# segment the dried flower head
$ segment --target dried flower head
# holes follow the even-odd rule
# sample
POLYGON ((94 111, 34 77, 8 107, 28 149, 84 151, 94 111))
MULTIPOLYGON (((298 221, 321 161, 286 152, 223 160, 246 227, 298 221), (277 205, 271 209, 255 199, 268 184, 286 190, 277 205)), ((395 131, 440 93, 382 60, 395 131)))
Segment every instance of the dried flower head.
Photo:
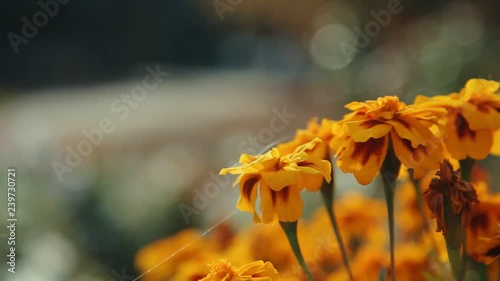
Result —
POLYGON ((452 164, 446 159, 440 166, 440 170, 435 174, 440 177, 431 180, 428 191, 423 192, 429 208, 437 220, 437 231, 442 231, 444 235, 447 230, 447 225, 445 219, 445 206, 448 201, 451 205, 454 215, 461 215, 461 224, 464 228, 468 223, 470 219, 471 203, 479 203, 475 189, 470 183, 461 178, 461 169, 454 171, 452 164))

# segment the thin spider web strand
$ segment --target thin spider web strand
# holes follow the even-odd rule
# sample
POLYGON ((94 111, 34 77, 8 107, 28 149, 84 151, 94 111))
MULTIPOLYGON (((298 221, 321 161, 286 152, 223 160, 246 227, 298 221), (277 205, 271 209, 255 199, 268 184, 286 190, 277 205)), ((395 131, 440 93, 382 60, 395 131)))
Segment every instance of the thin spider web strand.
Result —
POLYGON ((185 245, 169 256, 164 259, 154 266, 142 274, 132 281, 136 281, 143 277, 147 274, 151 272, 159 266, 173 257, 189 246, 193 243, 201 239, 202 238, 211 231, 228 219, 237 213, 237 211, 233 211, 232 213, 228 215, 211 227, 204 232, 196 239, 192 241, 185 245))

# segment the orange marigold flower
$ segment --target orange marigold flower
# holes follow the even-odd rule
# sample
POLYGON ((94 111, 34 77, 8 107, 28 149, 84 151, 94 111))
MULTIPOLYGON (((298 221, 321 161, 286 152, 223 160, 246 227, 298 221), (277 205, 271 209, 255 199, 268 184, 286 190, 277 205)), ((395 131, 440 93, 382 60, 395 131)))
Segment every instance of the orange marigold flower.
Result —
POLYGON ((454 214, 456 215, 461 214, 461 223, 464 228, 468 224, 470 217, 470 212, 472 203, 479 203, 475 189, 472 185, 461 178, 461 168, 454 172, 453 167, 449 161, 445 160, 441 165, 441 169, 435 173, 440 178, 433 178, 429 185, 429 189, 424 192, 424 197, 426 200, 429 208, 436 218, 437 224, 437 231, 442 231, 444 235, 447 231, 446 212, 445 207, 446 201, 450 202, 454 214))
POLYGON ((423 242, 414 242, 408 243, 409 242, 399 244, 396 249, 397 258, 395 262, 396 270, 396 280, 418 281, 423 280, 429 280, 426 275, 436 276, 436 280, 442 280, 445 278, 438 278, 438 273, 435 266, 433 269, 433 261, 429 255, 431 248, 423 242))
POLYGON ((164 280, 168 279, 179 280, 174 278, 183 268, 180 265, 190 261, 196 260, 205 264, 219 256, 218 252, 222 249, 214 239, 201 238, 201 233, 194 229, 189 228, 182 231, 170 237, 155 241, 152 243, 143 247, 136 253, 135 260, 135 264, 138 271, 143 273, 148 272, 141 280, 149 281, 164 280))
MULTIPOLYGON (((363 246, 357 253, 351 262, 351 267, 353 271, 354 276, 354 280, 368 281, 371 280, 379 280, 381 271, 383 269, 387 270, 387 268, 390 262, 389 254, 382 248, 370 246, 363 246)), ((341 269, 342 270, 337 270, 331 273, 326 280, 329 281, 346 281, 350 280, 350 279, 345 270, 341 269)))
POLYGON ((415 101, 416 105, 447 109, 448 113, 442 124, 445 128, 443 131, 443 139, 446 145, 447 149, 453 157, 459 160, 469 157, 475 159, 484 159, 488 154, 492 153, 500 155, 500 95, 497 93, 500 87, 500 83, 495 81, 482 79, 470 79, 459 93, 452 93, 447 96, 438 96, 432 97, 418 96, 415 101))
POLYGON ((333 126, 335 125, 335 121, 329 119, 323 118, 319 124, 317 118, 312 118, 308 123, 306 129, 297 129, 294 139, 288 142, 280 144, 277 147, 281 154, 288 154, 293 153, 298 146, 302 145, 311 141, 316 138, 320 138, 323 142, 317 144, 314 148, 309 154, 313 154, 318 157, 322 159, 326 159, 330 150, 329 147, 329 142, 333 136, 333 126))
MULTIPOLYGON (((317 137, 323 141, 319 143, 312 149, 307 154, 313 155, 321 159, 325 159, 329 160, 329 154, 330 152, 329 143, 333 136, 333 127, 336 126, 336 122, 332 120, 323 118, 319 124, 317 118, 312 118, 308 123, 306 129, 298 129, 294 138, 288 142, 279 144, 277 147, 281 155, 284 155, 292 153, 300 146, 311 141, 317 137)), ((319 174, 311 176, 308 189, 317 190, 323 185, 323 175, 319 174)))
POLYGON ((281 281, 278 272, 270 262, 256 261, 243 266, 238 269, 231 265, 228 261, 224 259, 220 259, 220 260, 209 265, 212 267, 211 272, 204 278, 199 281, 281 281))
POLYGON ((490 264, 500 256, 500 204, 499 197, 495 197, 496 200, 488 200, 474 205, 471 212, 471 219, 467 229, 466 252, 478 262, 490 264))
POLYGON ((442 143, 432 130, 436 125, 439 117, 445 115, 445 109, 420 107, 401 102, 397 96, 387 96, 364 102, 351 102, 345 107, 355 112, 346 115, 338 124, 343 126, 335 127, 334 136, 330 144, 333 150, 337 152, 338 159, 337 164, 342 171, 354 174, 358 182, 365 185, 370 183, 379 171, 386 156, 390 144, 391 142, 395 153, 400 162, 407 167, 415 169, 415 176, 421 176, 426 169, 438 169, 439 163, 443 158, 442 151, 442 143))
POLYGON ((314 176, 320 174, 330 183, 331 177, 331 162, 323 160, 309 153, 321 140, 317 138, 297 148, 292 154, 282 155, 278 149, 274 148, 263 155, 255 156, 244 154, 240 157, 241 166, 221 169, 220 174, 240 174, 234 184, 240 184, 240 198, 237 205, 239 210, 253 213, 255 222, 271 223, 277 219, 286 222, 298 221, 302 213, 303 203, 299 193, 304 188, 313 191, 317 190, 316 180, 314 176), (262 220, 255 210, 257 195, 259 187, 261 199, 260 210, 262 214, 262 220))

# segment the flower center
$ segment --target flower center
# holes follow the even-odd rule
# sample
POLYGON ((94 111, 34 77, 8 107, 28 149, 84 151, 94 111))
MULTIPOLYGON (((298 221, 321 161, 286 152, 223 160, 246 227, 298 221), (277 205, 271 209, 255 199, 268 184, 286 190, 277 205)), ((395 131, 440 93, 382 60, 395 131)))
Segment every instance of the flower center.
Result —
POLYGON ((372 109, 367 112, 370 117, 377 119, 377 118, 392 119, 397 112, 403 109, 406 105, 402 102, 400 102, 398 96, 384 96, 386 97, 381 97, 376 100, 376 104, 372 105, 372 109))
POLYGON ((378 105, 383 107, 385 111, 396 111, 399 109, 401 102, 400 102, 398 97, 396 96, 384 96, 386 97, 381 97, 377 99, 377 103, 378 105))
POLYGON ((232 280, 237 274, 236 270, 231 264, 231 263, 224 259, 220 259, 220 260, 211 264, 212 268, 211 272, 213 276, 217 276, 218 277, 222 280, 232 280))

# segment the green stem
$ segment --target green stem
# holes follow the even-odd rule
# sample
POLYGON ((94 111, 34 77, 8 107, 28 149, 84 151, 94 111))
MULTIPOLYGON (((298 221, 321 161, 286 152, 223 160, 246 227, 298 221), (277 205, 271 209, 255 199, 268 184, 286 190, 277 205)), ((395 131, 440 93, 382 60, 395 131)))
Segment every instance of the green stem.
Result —
MULTIPOLYGON (((467 255, 465 252, 465 240, 467 239, 465 230, 462 230, 461 224, 457 226, 460 228, 458 235, 463 239, 459 249, 463 249, 461 253, 459 252, 460 256, 458 268, 457 267, 458 273, 457 280, 463 280, 465 277, 465 273, 467 265, 467 259, 468 261, 467 255)), ((462 170, 462 174, 461 176, 463 180, 470 182, 472 177, 472 171, 474 168, 475 163, 476 165, 476 160, 471 158, 466 158, 460 161, 460 167, 462 170)))
POLYGON ((457 281, 463 280, 463 276, 459 273, 461 272, 460 267, 461 260, 460 255, 460 248, 458 248, 451 246, 446 245, 446 250, 448 253, 448 258, 450 261, 451 269, 453 272, 457 281))
POLYGON ((472 171, 475 164, 476 160, 471 158, 467 158, 459 161, 461 169, 462 169, 461 174, 462 179, 469 182, 471 179, 472 171))
POLYGON ((309 269, 308 269, 301 252, 298 240, 297 233, 297 221, 293 222, 284 222, 280 221, 280 224, 286 235, 290 245, 294 253, 294 254, 303 270, 310 281, 315 281, 315 280, 309 269))
MULTIPOLYGON (((425 205, 423 197, 423 194, 420 189, 420 180, 415 180, 413 177, 414 170, 412 169, 408 169, 408 174, 409 172, 410 179, 413 185, 416 196, 416 199, 420 215, 422 216, 423 222, 424 231, 426 232, 430 232, 431 228, 425 211, 425 205)), ((438 249, 434 239, 432 239, 434 250, 438 249)))
POLYGON ((425 232, 430 230, 430 226, 427 219, 426 218, 425 207, 423 198, 422 193, 420 190, 420 180, 416 180, 413 178, 414 170, 412 169, 408 169, 409 177, 413 185, 416 196, 416 199, 419 211, 423 219, 423 224, 425 232))
POLYGON ((338 224, 334 215, 334 210, 333 206, 334 200, 334 184, 332 179, 332 186, 326 185, 328 184, 323 184, 321 188, 321 193, 323 200, 325 206, 331 222, 337 240, 339 245, 344 265, 345 268, 349 276, 349 279, 352 281, 354 280, 352 272, 350 268, 346 249, 340 231, 338 224))
POLYGON ((384 192, 386 199, 387 210, 388 214, 389 228, 390 248, 391 264, 391 280, 394 281, 395 279, 395 259, 394 246, 395 242, 394 221, 394 194, 396 186, 396 182, 401 164, 399 160, 395 154, 392 147, 392 143, 389 143, 388 151, 381 168, 380 173, 382 177, 384 192))
POLYGON ((464 264, 464 258, 462 254, 464 245, 465 237, 465 231, 461 225, 461 214, 455 214, 452 207, 451 200, 446 198, 443 200, 444 218, 446 222, 447 230, 444 234, 449 259, 452 270, 457 281, 464 280, 464 275, 465 271, 464 264))
MULTIPOLYGON (((474 277, 478 280, 488 280, 488 267, 486 264, 477 262, 472 258, 468 256, 466 258, 469 265, 470 265, 470 269, 466 273, 471 272, 474 277)), ((474 280, 467 278, 468 274, 466 274, 466 280, 474 280)))
POLYGON ((394 228, 394 202, 393 204, 394 194, 393 189, 388 185, 384 184, 384 191, 386 199, 387 208, 389 225, 390 250, 391 266, 391 280, 395 281, 395 263, 394 242, 394 235, 395 237, 394 228))

